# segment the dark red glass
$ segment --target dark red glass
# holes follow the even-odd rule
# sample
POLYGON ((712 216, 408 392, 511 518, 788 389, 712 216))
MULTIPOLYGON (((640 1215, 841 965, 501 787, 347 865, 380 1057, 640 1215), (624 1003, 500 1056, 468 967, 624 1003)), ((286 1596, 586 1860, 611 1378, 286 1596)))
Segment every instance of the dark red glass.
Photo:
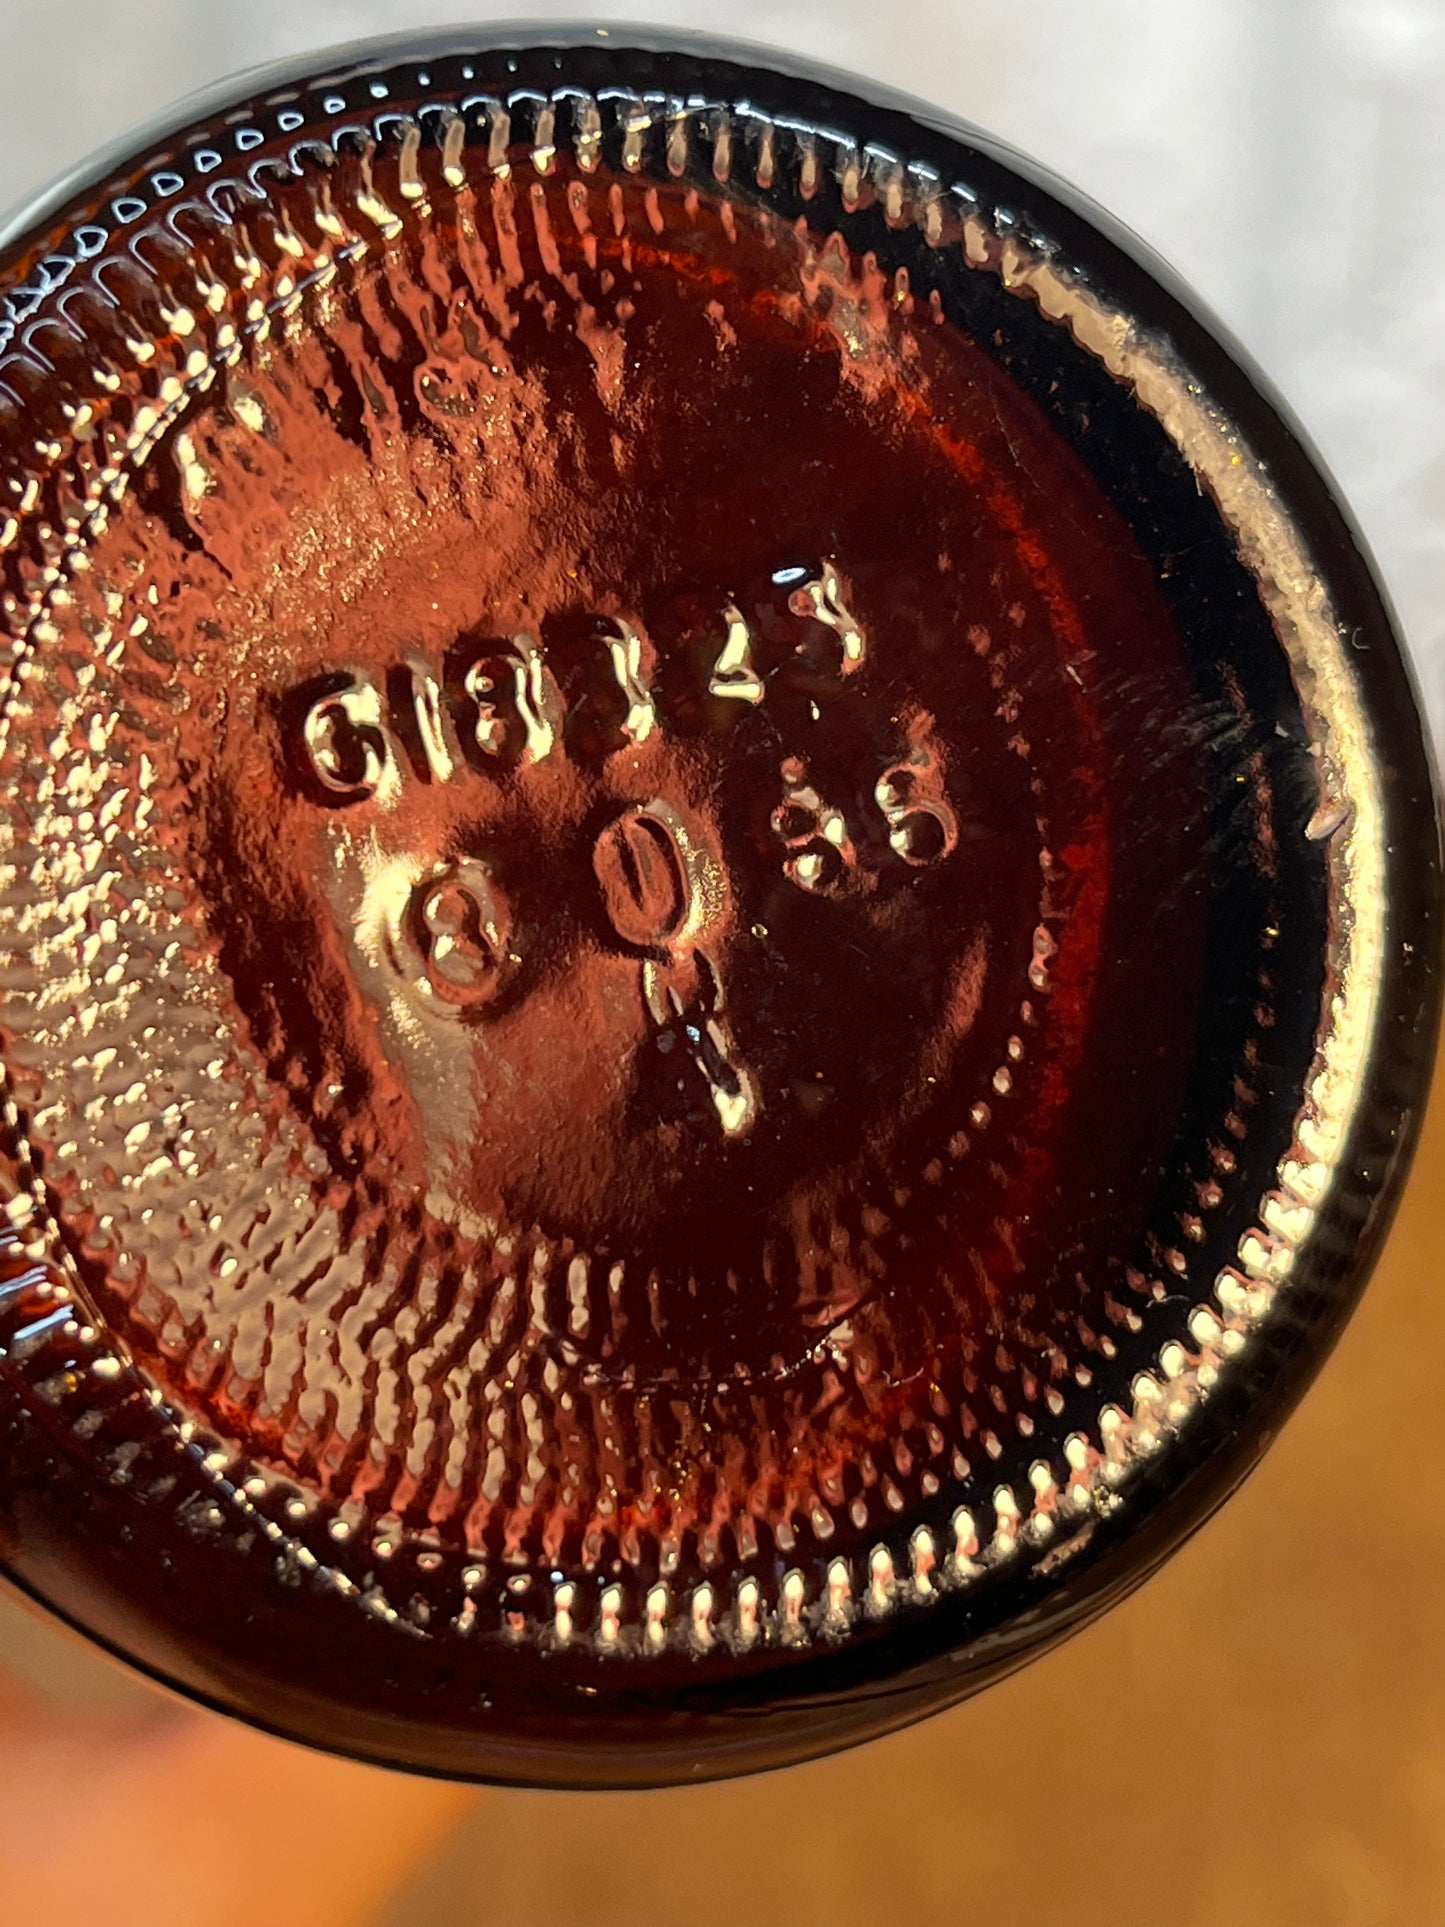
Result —
POLYGON ((1135 1584, 1236 1482, 1322 1358, 1365 1275, 1400 1180, 1434 1040, 1439 900, 1432 780, 1408 677, 1360 546, 1278 405, 1157 268, 1025 162, 908 108, 692 43, 570 32, 365 50, 262 81, 63 189, 0 248, 0 543, 7 664, 0 735, 0 976, 10 1234, 0 1302, 0 1551, 18 1582, 130 1658, 213 1703, 309 1741, 440 1773, 631 1785, 779 1763, 877 1732, 982 1685, 1135 1584))

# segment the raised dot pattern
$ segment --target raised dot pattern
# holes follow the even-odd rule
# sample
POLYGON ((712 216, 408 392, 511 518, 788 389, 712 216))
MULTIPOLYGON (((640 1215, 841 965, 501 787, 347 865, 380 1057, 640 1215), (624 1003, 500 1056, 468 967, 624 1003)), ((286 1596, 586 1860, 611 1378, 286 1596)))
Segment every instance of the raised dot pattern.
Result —
MULTIPOLYGON (((47 1362, 39 1396, 90 1411, 113 1356, 40 1266, 101 1265, 161 1349, 202 1385, 211 1369, 174 1305, 227 1294, 224 1372, 300 1439, 373 1437, 406 1448, 387 1476, 403 1489, 435 1474, 431 1443, 468 1404, 485 1359, 503 1363, 476 1483, 483 1500, 523 1467, 517 1505, 550 1474, 528 1451, 529 1411, 502 1391, 566 1324, 567 1281, 580 1285, 583 1324, 607 1303, 607 1283, 531 1240, 518 1247, 474 1339, 478 1283, 464 1282, 443 1310, 436 1281, 380 1272, 389 1319, 363 1330, 353 1316, 374 1251, 339 1237, 303 1131, 274 1102, 264 1067, 231 1048, 229 992, 174 856, 171 830, 189 801, 154 748, 174 717, 163 644, 146 625, 114 631, 115 583, 87 579, 86 555, 174 422, 309 297, 441 201, 484 182, 550 180, 564 144, 585 183, 613 149, 625 174, 709 175, 816 194, 825 144, 716 104, 591 99, 568 92, 555 99, 460 99, 405 114, 309 100, 191 151, 190 163, 213 183, 202 201, 177 172, 114 199, 105 218, 129 226, 156 212, 128 258, 110 253, 104 227, 78 228, 76 258, 56 257, 3 299, 0 426, 22 411, 40 459, 0 502, 12 660, 3 749, 7 792, 35 799, 25 817, 7 816, 0 920, 11 1128, 43 1136, 60 1160, 85 1144, 85 1191, 56 1199, 18 1145, 11 1219, 27 1266, 5 1290, 7 1357, 47 1362), (306 183, 312 227, 268 219, 269 182, 285 172, 306 183), (274 1319, 279 1280, 292 1280, 308 1317, 288 1334, 274 1319), (55 652, 83 634, 86 651, 52 671, 55 652), (326 1346, 321 1372, 308 1376, 304 1345, 326 1346), (144 312, 154 339, 130 338, 131 315, 144 312), (338 152, 347 155, 346 190, 332 187, 338 152), (236 157, 265 149, 246 180, 236 157), (275 128, 298 136, 279 154, 275 128)), ((1191 1317, 1192 1350, 1174 1342, 1118 1405, 1011 1484, 972 1475, 996 1434, 959 1435, 951 1412, 900 1429, 893 1464, 871 1466, 857 1529, 881 1534, 862 1550, 765 1581, 726 1568, 684 1589, 667 1576, 678 1546, 662 1531, 659 1577, 635 1590, 588 1566, 499 1620, 530 1637, 634 1653, 746 1651, 758 1640, 838 1639, 856 1624, 930 1601, 1028 1552, 1059 1558, 1124 1484, 1129 1465, 1168 1438, 1267 1310, 1307 1211, 1302 1178, 1260 1244, 1191 1317), (892 1521, 916 1492, 913 1452, 970 1501, 895 1538, 892 1521)), ((996 272, 1006 248, 968 197, 895 158, 842 145, 827 165, 850 211, 865 205, 996 272)), ((1000 1057, 942 1161, 976 1155, 1027 1056, 1028 1001, 1049 995, 1054 935, 1042 921, 1000 1057)), ((803 772, 786 772, 774 827, 805 891, 848 863, 849 840, 803 772)), ((891 771, 878 779, 878 802, 904 860, 953 850, 959 830, 953 804, 891 771)), ((354 1516, 369 1540, 369 1585, 331 1559, 335 1583, 400 1624, 383 1560, 384 1521, 409 1505, 395 1485, 354 1516)), ((663 1463, 641 1445, 625 1476, 644 1494, 706 1455, 705 1431, 681 1430, 663 1463)), ((801 1530, 825 1545, 842 1505, 823 1476, 797 1509, 810 1526, 771 1521, 779 1551, 801 1530)), ((592 1395, 600 1479, 624 1468, 621 1414, 605 1386, 592 1395)), ((476 1624, 489 1575, 475 1567, 455 1608, 457 1632, 476 1624)), ((221 1509, 254 1505, 230 1461, 210 1473, 221 1509)), ((229 392, 232 418, 264 435, 262 405, 239 380, 229 392)), ((266 1532, 318 1563, 302 1535, 271 1519, 266 1532)), ((749 1557, 748 1514, 728 1522, 736 1559, 749 1557)), ((294 1472, 259 1470, 260 1491, 289 1490, 294 1472)), ((414 1525, 405 1532, 407 1558, 427 1553, 414 1525)), ((747 677, 729 661, 734 696, 747 677)))

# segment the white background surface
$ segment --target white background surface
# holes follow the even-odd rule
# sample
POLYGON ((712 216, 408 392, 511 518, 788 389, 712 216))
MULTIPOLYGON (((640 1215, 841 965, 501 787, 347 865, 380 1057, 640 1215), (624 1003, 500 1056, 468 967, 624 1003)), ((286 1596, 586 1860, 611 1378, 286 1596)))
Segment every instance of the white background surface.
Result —
MULTIPOLYGON (((473 17, 650 21, 707 29, 786 46, 907 90, 983 125, 1073 180, 1168 256, 1253 353, 1301 417, 1360 520, 1402 617, 1438 730, 1445 729, 1445 0, 894 0, 619 0, 530 7, 516 0, 473 17)), ((238 68, 361 35, 455 21, 469 10, 456 0, 0 0, 0 209, 22 199, 89 152, 184 94, 238 68)))

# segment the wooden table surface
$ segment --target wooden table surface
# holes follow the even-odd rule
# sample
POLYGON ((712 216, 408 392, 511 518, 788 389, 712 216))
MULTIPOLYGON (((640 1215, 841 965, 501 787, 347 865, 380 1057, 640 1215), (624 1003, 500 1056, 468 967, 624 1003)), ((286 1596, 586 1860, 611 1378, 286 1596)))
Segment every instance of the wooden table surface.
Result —
POLYGON ((568 1927, 847 1927, 879 1920, 966 1922, 972 1927, 1106 1927, 1149 1920, 1173 1927, 1436 1927, 1445 1922, 1445 1550, 1440 1493, 1445 1332, 1445 1078, 1441 1081, 1401 1216, 1361 1309, 1316 1385, 1248 1485, 1150 1584, 1085 1634, 969 1704, 855 1753, 750 1781, 654 1794, 574 1796, 448 1788, 323 1758, 173 1703, 35 1616, 0 1609, 0 1651, 12 1662, 11 1686, 0 1676, 0 1927, 242 1927, 469 1927, 553 1921, 568 1927))

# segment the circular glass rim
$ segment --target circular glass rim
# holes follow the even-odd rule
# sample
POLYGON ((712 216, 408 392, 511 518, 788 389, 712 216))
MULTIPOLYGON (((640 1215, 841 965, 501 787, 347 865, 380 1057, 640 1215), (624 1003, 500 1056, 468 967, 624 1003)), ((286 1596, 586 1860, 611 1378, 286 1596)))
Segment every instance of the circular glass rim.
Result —
MULTIPOLYGON (((719 1707, 677 1737, 634 1748, 626 1765, 611 1748, 563 1769, 502 1741, 514 1764, 465 1763, 430 1761, 426 1770, 553 1784, 635 1784, 778 1764, 886 1730, 974 1689, 1093 1616, 1147 1575, 1242 1479, 1325 1358, 1366 1280, 1405 1178, 1433 1056, 1439 1003, 1440 833, 1430 755, 1409 670, 1365 547, 1302 432, 1239 347, 1144 246, 1062 181, 994 139, 902 96, 773 50, 687 34, 594 25, 500 27, 373 40, 242 74, 188 100, 81 166, 0 227, 0 273, 45 269, 44 257, 113 176, 150 212, 169 143, 229 109, 286 110, 278 96, 456 58, 590 54, 626 82, 631 62, 699 60, 736 83, 703 107, 787 118, 820 132, 863 121, 881 137, 866 150, 897 167, 920 223, 936 217, 974 262, 1041 308, 1156 417, 1214 499, 1266 601, 1306 709, 1320 718, 1325 800, 1338 811, 1326 835, 1333 911, 1331 993, 1322 1021, 1322 1072, 1311 1087, 1310 1156, 1293 1155, 1261 1209, 1252 1252, 1241 1252, 1238 1296, 1217 1322, 1250 1339, 1164 1451, 1134 1450, 1155 1409, 1181 1392, 1162 1368, 1123 1418, 1118 1450, 1129 1467, 1129 1505, 1091 1522, 1089 1551, 1043 1596, 1026 1571, 1002 1588, 969 1668, 953 1663, 969 1636, 954 1609, 904 1614, 866 1645, 816 1654, 787 1734, 771 1733, 734 1753, 710 1725, 719 1707), (1023 194, 989 198, 1005 182, 1023 194), (698 1769, 699 1746, 717 1749, 698 1769)), ((168 1684, 266 1726, 265 1713, 105 1639, 7 1553, 0 1569, 53 1609, 168 1684)), ((389 1764, 417 1764, 388 1746, 383 1727, 338 1742, 318 1719, 305 1738, 389 1764)))

